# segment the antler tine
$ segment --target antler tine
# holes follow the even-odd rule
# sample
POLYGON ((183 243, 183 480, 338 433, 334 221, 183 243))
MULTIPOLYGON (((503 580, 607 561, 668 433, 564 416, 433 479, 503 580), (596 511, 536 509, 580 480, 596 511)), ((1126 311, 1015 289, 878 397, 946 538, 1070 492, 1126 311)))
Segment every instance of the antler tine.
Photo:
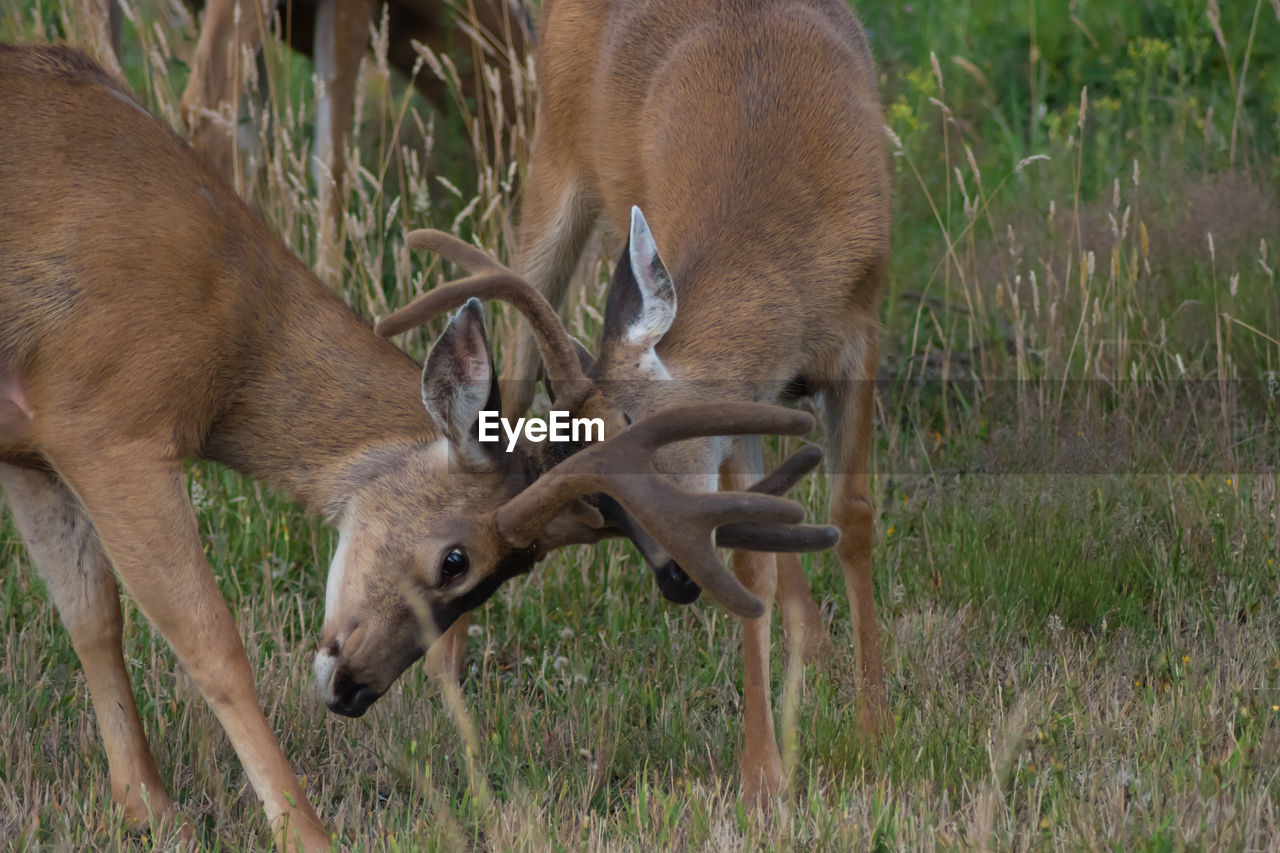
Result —
MULTIPOLYGON (((814 418, 806 412, 768 404, 748 402, 729 402, 685 405, 666 409, 644 419, 645 430, 633 439, 640 446, 651 450, 660 445, 686 439, 715 436, 767 434, 802 435, 814 427, 814 418)), ((637 424, 621 435, 635 434, 637 424)))
POLYGON ((822 448, 815 445, 807 445, 794 453, 769 474, 747 489, 748 491, 775 495, 783 495, 820 464, 824 456, 822 448))
POLYGON ((433 252, 473 273, 486 272, 510 272, 510 270, 482 251, 451 234, 434 229, 419 229, 406 234, 406 244, 410 249, 433 252))
POLYGON ((693 494, 652 473, 638 476, 621 473, 637 459, 650 460, 656 447, 674 441, 705 436, 771 433, 794 434, 808 431, 814 422, 807 413, 754 403, 731 403, 676 407, 648 417, 610 440, 584 449, 560 464, 498 510, 495 518, 500 532, 510 543, 522 547, 532 543, 568 502, 584 494, 601 492, 614 498, 667 553, 701 587, 732 612, 749 618, 763 614, 763 604, 723 567, 714 551, 714 529, 731 521, 756 525, 798 525, 805 515, 802 506, 780 497, 754 492, 693 494))
POLYGON ((375 332, 383 337, 391 337, 430 320, 442 313, 459 307, 473 297, 481 299, 499 299, 515 302, 524 297, 519 292, 519 285, 514 284, 515 276, 507 271, 486 271, 439 286, 421 295, 376 323, 375 332))
MULTIPOLYGON (((716 529, 716 543, 719 547, 772 552, 808 552, 825 550, 835 546, 840 537, 838 528, 830 525, 795 525, 730 522, 716 529)), ((781 496, 791 489, 796 483, 820 464, 824 455, 821 447, 809 445, 794 453, 768 475, 750 487, 747 491, 781 496)))
POLYGON ((407 243, 411 248, 435 251, 473 272, 472 276, 433 289, 379 321, 374 329, 382 337, 393 336, 422 323, 445 311, 459 307, 470 298, 497 299, 511 304, 529 321, 547 369, 547 374, 556 389, 558 403, 571 410, 581 403, 589 392, 590 384, 584 373, 572 339, 552 305, 527 282, 474 247, 444 232, 427 229, 409 233, 407 243))

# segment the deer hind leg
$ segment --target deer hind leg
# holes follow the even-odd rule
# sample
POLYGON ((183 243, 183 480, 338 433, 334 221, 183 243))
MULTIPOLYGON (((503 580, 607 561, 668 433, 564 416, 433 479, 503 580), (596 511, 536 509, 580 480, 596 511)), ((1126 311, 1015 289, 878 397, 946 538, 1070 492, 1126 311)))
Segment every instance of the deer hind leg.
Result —
POLYGON ((319 196, 321 220, 318 251, 317 270, 323 279, 330 280, 338 273, 342 258, 347 142, 353 118, 354 96, 360 60, 369 45, 369 29, 375 10, 375 0, 322 0, 317 4, 314 51, 316 73, 320 83, 315 130, 313 167, 319 196))
MULTIPOLYGON (((766 803, 782 789, 784 780, 781 757, 776 737, 771 705, 770 661, 770 636, 772 621, 772 604, 777 580, 774 554, 735 550, 732 555, 732 567, 739 580, 766 605, 762 617, 743 620, 744 698, 744 745, 741 765, 743 799, 753 805, 766 803)), ((744 439, 737 442, 730 456, 721 467, 721 487, 727 491, 743 490, 759 479, 762 472, 762 453, 759 439, 744 439)))
MULTIPOLYGON (((562 310, 572 275, 594 225, 598 210, 585 191, 571 166, 561 162, 546 135, 540 131, 534 142, 533 163, 522 207, 516 268, 534 288, 544 295, 558 311, 562 310)), ((516 320, 514 328, 505 339, 514 341, 500 376, 503 416, 516 417, 524 413, 532 402, 535 382, 541 361, 533 335, 527 322, 516 320)))
POLYGON ((75 495, 56 475, 0 464, 0 479, 20 533, 70 635, 84 671, 108 760, 113 800, 122 807, 127 824, 138 827, 150 826, 151 820, 177 815, 164 789, 138 715, 121 648, 122 623, 116 581, 93 526, 75 495))
POLYGON ((167 641, 222 725, 269 817, 280 845, 288 849, 329 850, 329 839, 263 716, 247 655, 234 622, 205 559, 178 460, 168 452, 168 440, 96 443, 93 456, 57 453, 56 446, 47 446, 48 456, 80 498, 117 573, 146 616, 167 641))
POLYGON ((71 6, 84 29, 85 42, 83 46, 103 68, 120 81, 125 79, 119 63, 121 40, 122 13, 118 0, 78 0, 73 4, 63 4, 71 6))
POLYGON ((852 613, 856 651, 860 672, 860 710, 864 731, 873 739, 890 732, 892 720, 885 697, 881 643, 873 596, 872 555, 874 511, 871 499, 868 465, 878 341, 874 325, 868 323, 845 353, 839 379, 825 393, 827 430, 830 438, 832 482, 831 518, 842 534, 836 550, 843 572, 852 613))
POLYGON ((220 175, 239 190, 236 180, 236 142, 240 95, 244 85, 243 52, 255 53, 261 46, 275 0, 209 0, 187 84, 181 99, 181 116, 193 146, 220 175))
POLYGON ((794 553, 779 553, 775 555, 777 566, 777 579, 776 600, 782 612, 784 629, 788 644, 799 641, 802 661, 807 664, 828 656, 831 650, 831 639, 802 567, 799 555, 794 553))

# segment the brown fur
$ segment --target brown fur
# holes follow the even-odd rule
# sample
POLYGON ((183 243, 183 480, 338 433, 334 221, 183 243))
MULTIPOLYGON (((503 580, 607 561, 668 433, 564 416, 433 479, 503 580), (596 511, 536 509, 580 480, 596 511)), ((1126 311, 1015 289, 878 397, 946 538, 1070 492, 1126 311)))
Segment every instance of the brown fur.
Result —
MULTIPOLYGON (((871 511, 867 462, 877 344, 876 307, 888 251, 890 196, 874 65, 861 27, 841 0, 551 0, 544 6, 537 63, 541 94, 516 260, 521 272, 557 306, 564 301, 570 274, 597 219, 625 235, 630 206, 642 208, 679 297, 674 321, 655 351, 676 382, 650 381, 641 367, 642 353, 607 332, 593 374, 598 386, 582 412, 616 422, 622 412, 634 419, 690 398, 774 401, 785 389, 801 387, 824 397, 835 481, 831 514, 843 537, 839 551, 853 612, 863 685, 864 724, 874 734, 888 725, 870 573, 871 511)), ((743 790, 752 799, 775 793, 783 782, 768 697, 768 616, 743 623, 747 672, 743 790)), ((740 486, 761 470, 758 440, 739 441, 732 451, 724 441, 690 442, 666 455, 666 470, 705 477, 720 467, 724 484, 740 486)), ((773 559, 744 554, 734 564, 747 587, 766 600, 778 588, 793 598, 783 604, 801 623, 812 623, 816 610, 793 560, 784 561, 787 583, 776 585, 773 559)), ((538 358, 526 331, 504 376, 504 409, 511 415, 527 407, 538 358)))
MULTIPOLYGON (((264 719, 240 638, 204 557, 179 463, 190 455, 215 460, 278 488, 356 532, 360 553, 345 575, 357 585, 371 571, 393 566, 401 581, 365 595, 365 657, 350 648, 342 664, 368 685, 387 684, 425 648, 424 616, 405 602, 422 600, 428 609, 474 606, 511 572, 529 568, 499 548, 484 519, 529 479, 510 465, 480 471, 450 467, 441 428, 424 410, 418 365, 374 333, 301 263, 174 132, 152 119, 109 76, 70 48, 0 46, 0 483, 85 668, 109 761, 113 791, 130 822, 173 813, 143 735, 121 655, 117 576, 172 647, 221 722, 286 846, 328 850, 328 838, 264 719), (442 549, 461 542, 471 547, 472 570, 446 588, 430 583, 442 549)), ((353 628, 335 619, 323 642, 332 644, 353 628)), ((479 324, 477 346, 488 348, 479 324)))

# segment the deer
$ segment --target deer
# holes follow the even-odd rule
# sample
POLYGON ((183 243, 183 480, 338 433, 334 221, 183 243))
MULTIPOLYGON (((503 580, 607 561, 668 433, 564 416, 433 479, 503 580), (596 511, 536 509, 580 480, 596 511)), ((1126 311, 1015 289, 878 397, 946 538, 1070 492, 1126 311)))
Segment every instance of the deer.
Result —
MULTIPOLYGON (((852 611, 862 729, 872 741, 891 728, 872 582, 873 510, 868 462, 878 350, 877 303, 889 252, 890 190, 874 61, 864 31, 844 0, 635 0, 548 0, 543 9, 536 63, 540 92, 515 253, 516 279, 561 309, 576 265, 598 222, 628 238, 608 290, 598 357, 580 354, 591 389, 577 409, 615 425, 695 401, 772 403, 814 396, 822 407, 830 456, 832 521, 841 534, 836 549, 852 611)), ((735 551, 732 570, 767 610, 743 617, 744 709, 741 785, 746 801, 766 805, 786 784, 769 700, 770 604, 776 595, 808 659, 823 653, 828 637, 796 555, 735 551)), ((654 468, 698 489, 743 489, 762 472, 762 448, 757 436, 719 437, 659 448, 654 468)), ((503 410, 518 414, 529 406, 538 369, 537 337, 568 332, 527 323, 519 327, 500 380, 503 410)), ((393 335, 481 291, 466 280, 434 290, 379 322, 378 331, 393 335)), ((631 537, 651 564, 668 599, 683 603, 698 597, 699 585, 644 535, 631 537)), ((482 279, 505 267, 436 239, 434 245, 482 279)))
MULTIPOLYGON (((188 82, 181 100, 181 115, 194 145, 229 182, 235 184, 238 101, 247 76, 240 60, 255 53, 262 43, 277 6, 289 15, 284 30, 292 48, 314 59, 319 86, 313 154, 316 181, 320 192, 322 267, 333 268, 344 208, 347 140, 351 124, 359 63, 370 44, 370 28, 383 4, 380 0, 315 0, 282 3, 277 0, 208 0, 188 82)), ((529 38, 527 18, 517 0, 478 0, 454 5, 443 0, 387 0, 389 64, 410 79, 435 107, 443 112, 452 106, 447 85, 433 74, 414 74, 419 57, 416 41, 438 54, 449 53, 452 20, 462 24, 456 28, 471 35, 451 51, 456 58, 474 57, 476 72, 461 79, 465 98, 482 91, 479 69, 482 59, 491 62, 501 73, 506 116, 511 117, 515 107, 511 70, 523 62, 529 38)))
MULTIPOLYGON (((294 498, 340 531, 326 586, 369 605, 362 613, 326 594, 325 623, 315 664, 321 698, 335 711, 360 713, 462 613, 556 549, 622 534, 628 523, 649 530, 701 586, 733 612, 758 614, 765 606, 719 562, 711 544, 828 547, 835 531, 803 522, 804 509, 780 495, 817 463, 811 451, 783 463, 768 483, 734 494, 693 494, 657 474, 615 476, 622 458, 694 437, 773 428, 792 435, 811 428, 808 415, 769 406, 688 407, 637 422, 627 433, 579 449, 566 469, 554 452, 496 451, 475 442, 475 413, 481 405, 501 406, 480 302, 467 302, 452 318, 422 366, 379 335, 313 274, 182 138, 152 116, 104 69, 67 46, 0 46, 0 483, 20 534, 81 660, 108 761, 112 795, 130 827, 181 817, 160 778, 132 693, 122 651, 121 584, 167 643, 224 730, 283 850, 328 850, 332 841, 263 715, 246 649, 206 559, 180 463, 186 458, 212 460, 294 498), (589 502, 597 493, 610 496, 609 519, 589 502)), ((570 350, 554 340, 541 357, 554 368, 570 350)))
POLYGON ((80 33, 72 32, 67 35, 80 43, 77 45, 116 78, 123 80, 124 74, 119 63, 123 24, 123 11, 118 0, 69 0, 63 5, 71 7, 71 17, 80 23, 80 33))

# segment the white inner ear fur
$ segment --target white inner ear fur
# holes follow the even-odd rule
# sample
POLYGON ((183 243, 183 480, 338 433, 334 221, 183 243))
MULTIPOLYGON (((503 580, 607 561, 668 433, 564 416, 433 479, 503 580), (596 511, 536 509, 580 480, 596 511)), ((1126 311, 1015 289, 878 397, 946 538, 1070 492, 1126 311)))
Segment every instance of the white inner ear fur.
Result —
POLYGON ((430 382, 423 384, 423 401, 429 414, 442 433, 460 439, 466 435, 488 398, 490 381, 488 357, 486 353, 478 357, 470 355, 463 357, 464 374, 468 379, 449 388, 447 402, 435 399, 441 388, 430 382))
POLYGON ((677 305, 673 283, 660 257, 656 243, 639 208, 632 206, 629 259, 642 301, 641 311, 626 331, 626 339, 630 344, 652 349, 674 322, 677 305))

